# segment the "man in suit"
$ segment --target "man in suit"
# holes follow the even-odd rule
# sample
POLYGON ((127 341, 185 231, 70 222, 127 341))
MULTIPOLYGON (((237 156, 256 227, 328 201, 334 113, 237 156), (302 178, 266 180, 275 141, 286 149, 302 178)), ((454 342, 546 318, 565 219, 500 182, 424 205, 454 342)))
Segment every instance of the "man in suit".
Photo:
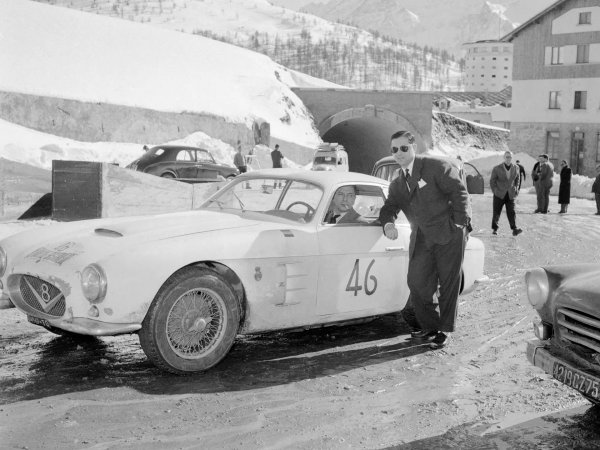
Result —
POLYGON ((449 337, 447 333, 454 331, 457 312, 457 301, 460 288, 462 265, 465 247, 471 227, 471 212, 470 197, 457 169, 452 163, 433 157, 416 155, 417 147, 414 136, 410 132, 400 131, 391 136, 391 153, 401 169, 401 175, 391 182, 388 196, 379 216, 384 235, 390 239, 397 239, 398 233, 394 223, 398 213, 401 209, 411 224, 412 231, 410 239, 408 281, 410 296, 421 331, 412 333, 413 338, 420 341, 429 342, 432 349, 446 346, 449 337), (439 285, 438 306, 433 300, 439 285))
POLYGON ((506 151, 504 154, 504 161, 493 168, 490 179, 490 187, 493 193, 493 200, 492 233, 497 236, 499 227, 498 222, 504 205, 506 205, 506 213, 513 236, 519 235, 523 230, 516 227, 515 199, 519 193, 520 181, 520 171, 517 165, 512 163, 512 152, 506 151))
POLYGON ((554 167, 550 161, 549 163, 549 158, 547 154, 541 155, 542 159, 540 166, 540 177, 539 181, 540 187, 540 212, 544 214, 548 213, 549 201, 550 192, 553 185, 554 167))
POLYGON ((353 207, 356 199, 357 189, 354 185, 339 187, 333 197, 332 202, 326 215, 324 222, 329 224, 346 223, 357 223, 362 221, 361 216, 353 207))

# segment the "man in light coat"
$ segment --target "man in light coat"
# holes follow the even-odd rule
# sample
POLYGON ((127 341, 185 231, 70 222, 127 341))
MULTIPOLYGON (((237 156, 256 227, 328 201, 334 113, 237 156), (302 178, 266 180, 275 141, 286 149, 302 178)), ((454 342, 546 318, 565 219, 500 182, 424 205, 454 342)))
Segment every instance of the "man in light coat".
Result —
POLYGON ((493 193, 493 209, 492 226, 493 234, 497 236, 499 227, 498 223, 503 207, 506 206, 506 213, 513 236, 519 235, 523 229, 517 228, 516 223, 515 200, 519 192, 520 182, 520 171, 518 166, 512 163, 512 152, 506 151, 504 154, 504 161, 493 168, 490 179, 490 187, 493 193))

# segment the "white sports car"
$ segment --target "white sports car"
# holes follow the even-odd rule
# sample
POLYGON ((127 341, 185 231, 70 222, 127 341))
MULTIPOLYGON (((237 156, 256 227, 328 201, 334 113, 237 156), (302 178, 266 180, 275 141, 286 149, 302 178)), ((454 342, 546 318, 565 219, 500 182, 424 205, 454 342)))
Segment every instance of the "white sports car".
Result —
MULTIPOLYGON (((399 240, 387 240, 376 220, 388 190, 388 181, 352 172, 326 172, 280 169, 267 169, 240 175, 211 197, 198 210, 153 216, 90 220, 58 224, 14 235, 0 242, 0 289, 30 321, 58 334, 101 336, 138 332, 142 348, 150 360, 161 368, 178 374, 205 370, 218 363, 228 352, 238 334, 320 326, 400 311, 409 297, 406 278, 410 227, 406 220, 398 219, 399 240), (361 219, 350 223, 326 223, 325 219, 334 194, 342 186, 354 186, 356 197, 354 208, 361 219)), ((479 239, 469 238, 463 266, 463 291, 470 290, 476 280, 483 277, 484 247, 479 239)))

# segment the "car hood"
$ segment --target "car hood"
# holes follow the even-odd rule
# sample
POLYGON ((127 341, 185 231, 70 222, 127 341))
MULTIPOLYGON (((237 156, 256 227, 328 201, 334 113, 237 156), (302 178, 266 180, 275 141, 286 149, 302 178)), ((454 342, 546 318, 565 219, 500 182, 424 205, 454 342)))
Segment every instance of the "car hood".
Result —
POLYGON ((556 306, 561 307, 570 307, 589 314, 596 317, 600 317, 600 266, 595 265, 580 273, 575 273, 563 278, 560 288, 556 306))
POLYGON ((18 260, 40 263, 62 261, 69 262, 65 265, 81 264, 117 253, 126 252, 152 242, 205 233, 228 233, 233 229, 243 229, 244 232, 261 225, 262 222, 227 213, 198 210, 193 211, 152 216, 129 217, 125 218, 90 220, 56 224, 43 228, 17 234, 2 241, 2 246, 6 249, 9 256, 9 262, 19 264, 18 260))

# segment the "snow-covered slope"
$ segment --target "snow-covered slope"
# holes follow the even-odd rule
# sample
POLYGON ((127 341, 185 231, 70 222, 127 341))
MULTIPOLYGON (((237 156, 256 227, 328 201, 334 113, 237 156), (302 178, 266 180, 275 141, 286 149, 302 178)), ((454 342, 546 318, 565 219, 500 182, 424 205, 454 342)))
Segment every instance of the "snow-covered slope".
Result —
POLYGON ((328 83, 290 72, 263 55, 207 38, 147 26, 142 24, 24 0, 3 0, 0 4, 0 60, 3 68, 0 80, 0 91, 5 91, 148 108, 162 111, 207 113, 223 117, 232 121, 250 123, 255 116, 265 119, 271 124, 271 134, 275 137, 311 147, 320 142, 308 112, 295 94, 290 90, 290 86, 307 85, 332 86, 328 83), (279 120, 288 115, 290 122, 279 120))

